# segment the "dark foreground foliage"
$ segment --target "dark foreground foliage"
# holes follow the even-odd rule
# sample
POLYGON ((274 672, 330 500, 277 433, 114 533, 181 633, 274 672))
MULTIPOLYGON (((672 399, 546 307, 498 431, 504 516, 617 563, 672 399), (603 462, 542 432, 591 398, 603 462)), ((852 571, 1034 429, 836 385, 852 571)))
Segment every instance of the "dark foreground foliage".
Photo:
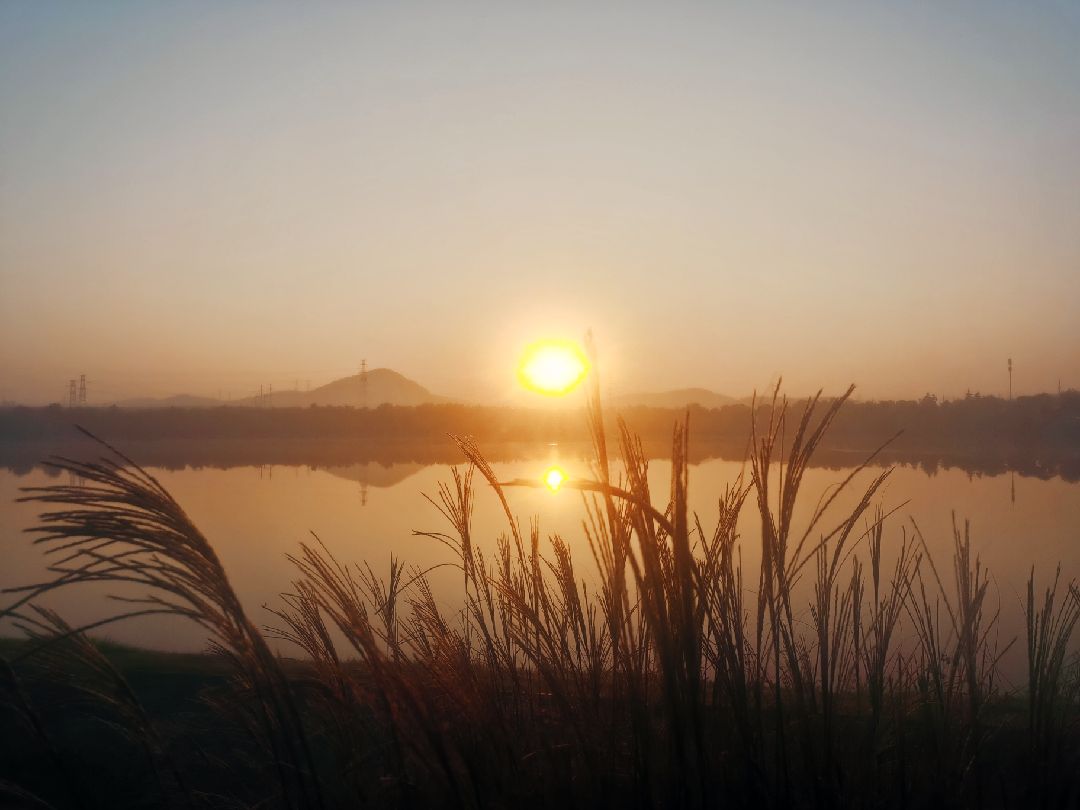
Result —
POLYGON ((503 490, 530 482, 499 482, 471 439, 459 441, 467 461, 432 500, 447 518, 447 532, 430 536, 450 547, 461 573, 462 603, 453 613, 437 604, 425 574, 394 561, 386 575, 335 560, 318 542, 301 544, 293 560, 298 574, 266 629, 259 629, 242 608, 210 543, 151 475, 118 454, 94 464, 60 461, 85 484, 34 489, 26 497, 48 505, 36 540, 51 557, 52 581, 13 590, 3 614, 31 638, 6 647, 0 666, 0 804, 30 807, 804 807, 1072 807, 1078 803, 1077 678, 1070 651, 1080 600, 1074 583, 1028 584, 1026 645, 1029 673, 1026 689, 1006 694, 997 681, 1002 642, 985 572, 963 525, 956 528, 951 568, 931 559, 920 532, 875 505, 890 471, 859 468, 817 502, 806 521, 795 521, 803 473, 845 400, 808 402, 796 416, 775 399, 765 428, 753 426, 745 475, 718 494, 717 512, 706 520, 687 512, 687 424, 675 426, 671 488, 656 507, 641 444, 622 423, 611 447, 595 390, 587 414, 595 452, 592 478, 567 484, 581 490, 586 516, 576 558, 567 539, 523 527, 510 512, 503 490), (123 614, 177 613, 207 628, 215 658, 159 657, 151 667, 132 652, 104 649, 34 602, 51 591, 85 581, 145 585, 146 597, 125 601, 123 614), (471 533, 475 483, 492 490, 508 520, 491 556, 471 533), (761 537, 740 538, 735 525, 744 507, 759 513, 761 537), (268 638, 290 640, 305 654, 301 661, 273 655, 268 638), (744 565, 740 549, 752 543, 761 564, 744 565))

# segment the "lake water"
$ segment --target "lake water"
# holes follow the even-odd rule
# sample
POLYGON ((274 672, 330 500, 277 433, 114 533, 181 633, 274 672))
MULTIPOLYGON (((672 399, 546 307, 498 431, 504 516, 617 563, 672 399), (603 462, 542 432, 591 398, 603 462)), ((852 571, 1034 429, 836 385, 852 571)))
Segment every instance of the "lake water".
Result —
MULTIPOLYGON (((314 532, 342 562, 369 562, 377 572, 386 572, 392 555, 425 569, 451 561, 449 550, 433 540, 412 532, 446 530, 445 521, 423 495, 436 496, 439 482, 450 478, 447 465, 368 463, 333 467, 289 466, 241 466, 226 468, 150 469, 214 545, 242 601, 258 625, 272 622, 263 605, 275 605, 296 574, 286 556, 314 532)), ((918 466, 897 466, 879 498, 886 510, 907 502, 886 526, 886 546, 895 551, 903 526, 918 523, 943 575, 951 574, 952 516, 970 519, 973 542, 992 578, 992 603, 1000 603, 1002 640, 1023 632, 1022 607, 1028 573, 1032 566, 1046 582, 1060 561, 1065 577, 1080 576, 1080 484, 1055 477, 1044 479, 1011 474, 979 475, 952 468, 929 474, 918 466)), ((21 487, 68 481, 37 467, 27 471, 0 469, 0 588, 44 580, 46 559, 23 530, 35 523, 40 505, 14 502, 21 487)), ((530 517, 538 517, 543 536, 557 532, 571 543, 580 577, 592 579, 592 561, 581 528, 584 511, 578 492, 517 488, 508 491, 511 507, 526 528, 530 517)), ((124 642, 167 650, 202 650, 206 640, 204 630, 184 620, 154 617, 112 625, 102 635, 124 642)), ((714 459, 690 466, 690 502, 707 529, 714 523, 717 497, 740 473, 740 462, 714 459)), ((572 477, 588 475, 583 452, 552 447, 537 448, 530 458, 493 464, 501 480, 538 477, 549 465, 558 464, 572 477)), ((43 600, 73 622, 90 622, 116 611, 105 596, 116 589, 82 585, 43 600)), ((493 493, 477 474, 477 500, 474 525, 474 539, 492 551, 506 523, 493 493)), ((811 468, 806 474, 797 524, 802 526, 820 495, 847 475, 848 469, 811 468)), ((449 615, 460 605, 461 575, 448 566, 431 572, 434 591, 449 615)), ((758 524, 751 497, 740 523, 744 562, 756 573, 758 524)), ((650 477, 657 502, 667 498, 670 461, 650 461, 650 477)), ((880 469, 872 469, 859 474, 864 486, 880 469)))

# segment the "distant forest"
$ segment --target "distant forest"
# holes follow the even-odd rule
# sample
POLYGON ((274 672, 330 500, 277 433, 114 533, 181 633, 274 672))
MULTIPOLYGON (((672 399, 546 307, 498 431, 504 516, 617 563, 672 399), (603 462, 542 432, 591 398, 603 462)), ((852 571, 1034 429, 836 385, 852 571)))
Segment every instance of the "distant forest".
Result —
MULTIPOLYGON (((471 435, 498 460, 526 455, 525 446, 551 442, 571 443, 588 441, 581 410, 519 409, 451 404, 414 406, 273 408, 158 408, 154 409, 18 407, 0 409, 0 465, 22 469, 52 452, 83 453, 87 446, 73 426, 78 425, 123 449, 131 448, 137 460, 148 465, 311 464, 378 462, 454 463, 460 459, 447 434, 471 435)), ((1011 399, 975 395, 942 402, 931 396, 915 401, 849 402, 842 408, 820 455, 827 466, 847 466, 900 432, 884 453, 881 461, 903 461, 929 467, 958 465, 990 474, 1012 470, 1030 475, 1080 477, 1080 391, 1011 399)), ((755 406, 734 404, 712 409, 689 407, 692 460, 743 457, 754 417, 762 430, 770 418, 772 407, 769 402, 755 406)), ((672 428, 683 410, 643 407, 625 407, 608 410, 609 419, 619 415, 641 436, 647 452, 654 457, 668 453, 672 428)), ((788 402, 792 432, 806 400, 788 402)))

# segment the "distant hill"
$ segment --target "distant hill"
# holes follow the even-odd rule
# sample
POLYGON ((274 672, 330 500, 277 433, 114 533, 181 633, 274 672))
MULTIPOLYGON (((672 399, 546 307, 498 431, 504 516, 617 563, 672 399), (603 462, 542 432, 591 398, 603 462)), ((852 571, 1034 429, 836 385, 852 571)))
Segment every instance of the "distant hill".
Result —
POLYGON ((741 402, 739 399, 702 388, 687 388, 661 392, 625 394, 613 397, 613 405, 624 407, 639 406, 663 408, 684 408, 691 405, 697 405, 707 408, 716 408, 741 402))
MULTIPOLYGON (((309 391, 275 391, 268 403, 274 407, 343 406, 362 407, 365 403, 369 408, 385 404, 408 406, 433 403, 449 402, 447 398, 432 393, 427 388, 391 369, 379 368, 367 371, 366 402, 363 383, 359 374, 339 379, 309 391)), ((245 399, 230 401, 230 405, 250 406, 267 405, 266 401, 260 403, 258 396, 245 399)))
POLYGON ((116 406, 128 408, 203 408, 224 406, 237 407, 284 407, 333 406, 376 407, 383 404, 406 406, 451 402, 448 398, 434 394, 418 383, 390 369, 378 368, 367 372, 366 401, 360 374, 336 380, 309 391, 279 390, 262 398, 255 396, 225 401, 212 398, 187 395, 178 395, 162 398, 136 398, 118 402, 116 406))
MULTIPOLYGON (((343 406, 363 407, 365 401, 361 374, 354 374, 308 391, 278 390, 260 400, 258 395, 227 401, 183 394, 160 398, 143 397, 124 400, 115 404, 123 408, 208 408, 225 406, 234 407, 276 407, 343 406)), ((446 403, 454 400, 433 393, 422 385, 391 369, 377 368, 367 372, 367 386, 366 405, 373 408, 383 404, 405 406, 446 403)), ((619 407, 683 408, 694 405, 712 409, 738 403, 749 404, 750 398, 736 398, 703 388, 685 388, 658 392, 642 392, 618 395, 613 398, 612 404, 619 407)))

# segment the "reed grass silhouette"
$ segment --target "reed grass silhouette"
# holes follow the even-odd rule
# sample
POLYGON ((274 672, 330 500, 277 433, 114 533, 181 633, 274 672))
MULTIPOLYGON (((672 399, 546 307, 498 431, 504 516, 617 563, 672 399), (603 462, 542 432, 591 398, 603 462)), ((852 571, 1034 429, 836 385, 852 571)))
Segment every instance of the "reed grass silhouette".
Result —
POLYGON ((316 536, 291 557, 297 576, 263 630, 246 615, 211 544, 153 476, 115 450, 95 464, 58 458, 53 464, 85 479, 86 485, 30 488, 24 498, 46 505, 35 540, 50 558, 51 580, 7 590, 15 599, 3 612, 31 637, 0 669, 13 732, 50 754, 19 784, 6 772, 0 794, 30 806, 121 806, 111 788, 123 774, 73 782, 68 749, 58 748, 34 700, 57 691, 106 707, 110 721, 139 749, 149 778, 131 805, 231 807, 744 807, 1073 806, 1080 796, 1076 780, 1078 680, 1073 646, 1080 592, 1058 575, 1039 603, 1032 569, 1026 602, 1028 683, 1013 693, 1000 688, 997 674, 1003 649, 986 573, 973 549, 968 526, 955 530, 952 581, 942 578, 917 525, 898 527, 896 548, 887 548, 886 529, 895 514, 877 504, 888 468, 859 485, 865 464, 837 483, 797 526, 796 514, 809 461, 849 396, 810 399, 797 412, 774 391, 768 424, 754 425, 743 473, 721 493, 711 522, 689 512, 688 420, 674 425, 670 489, 658 503, 641 443, 626 423, 617 422, 617 464, 594 379, 586 411, 594 451, 590 478, 563 484, 582 493, 583 543, 541 535, 537 520, 522 526, 511 510, 506 490, 533 482, 501 482, 472 439, 456 437, 466 461, 430 500, 447 521, 443 532, 417 532, 444 544, 461 574, 461 604, 451 613, 437 601, 428 574, 393 558, 385 578, 366 565, 338 561, 316 536), (183 616, 202 625, 232 676, 204 694, 202 724, 163 726, 86 633, 105 622, 75 629, 34 602, 54 590, 90 582, 144 587, 144 597, 114 597, 122 608, 110 621, 154 612, 183 616), (472 517, 480 485, 492 491, 507 519, 491 553, 473 534, 472 517), (757 570, 743 564, 739 516, 754 508, 761 525, 757 570), (297 661, 273 655, 268 639, 289 642, 305 654, 297 661), (588 547, 589 576, 572 549, 588 547))

